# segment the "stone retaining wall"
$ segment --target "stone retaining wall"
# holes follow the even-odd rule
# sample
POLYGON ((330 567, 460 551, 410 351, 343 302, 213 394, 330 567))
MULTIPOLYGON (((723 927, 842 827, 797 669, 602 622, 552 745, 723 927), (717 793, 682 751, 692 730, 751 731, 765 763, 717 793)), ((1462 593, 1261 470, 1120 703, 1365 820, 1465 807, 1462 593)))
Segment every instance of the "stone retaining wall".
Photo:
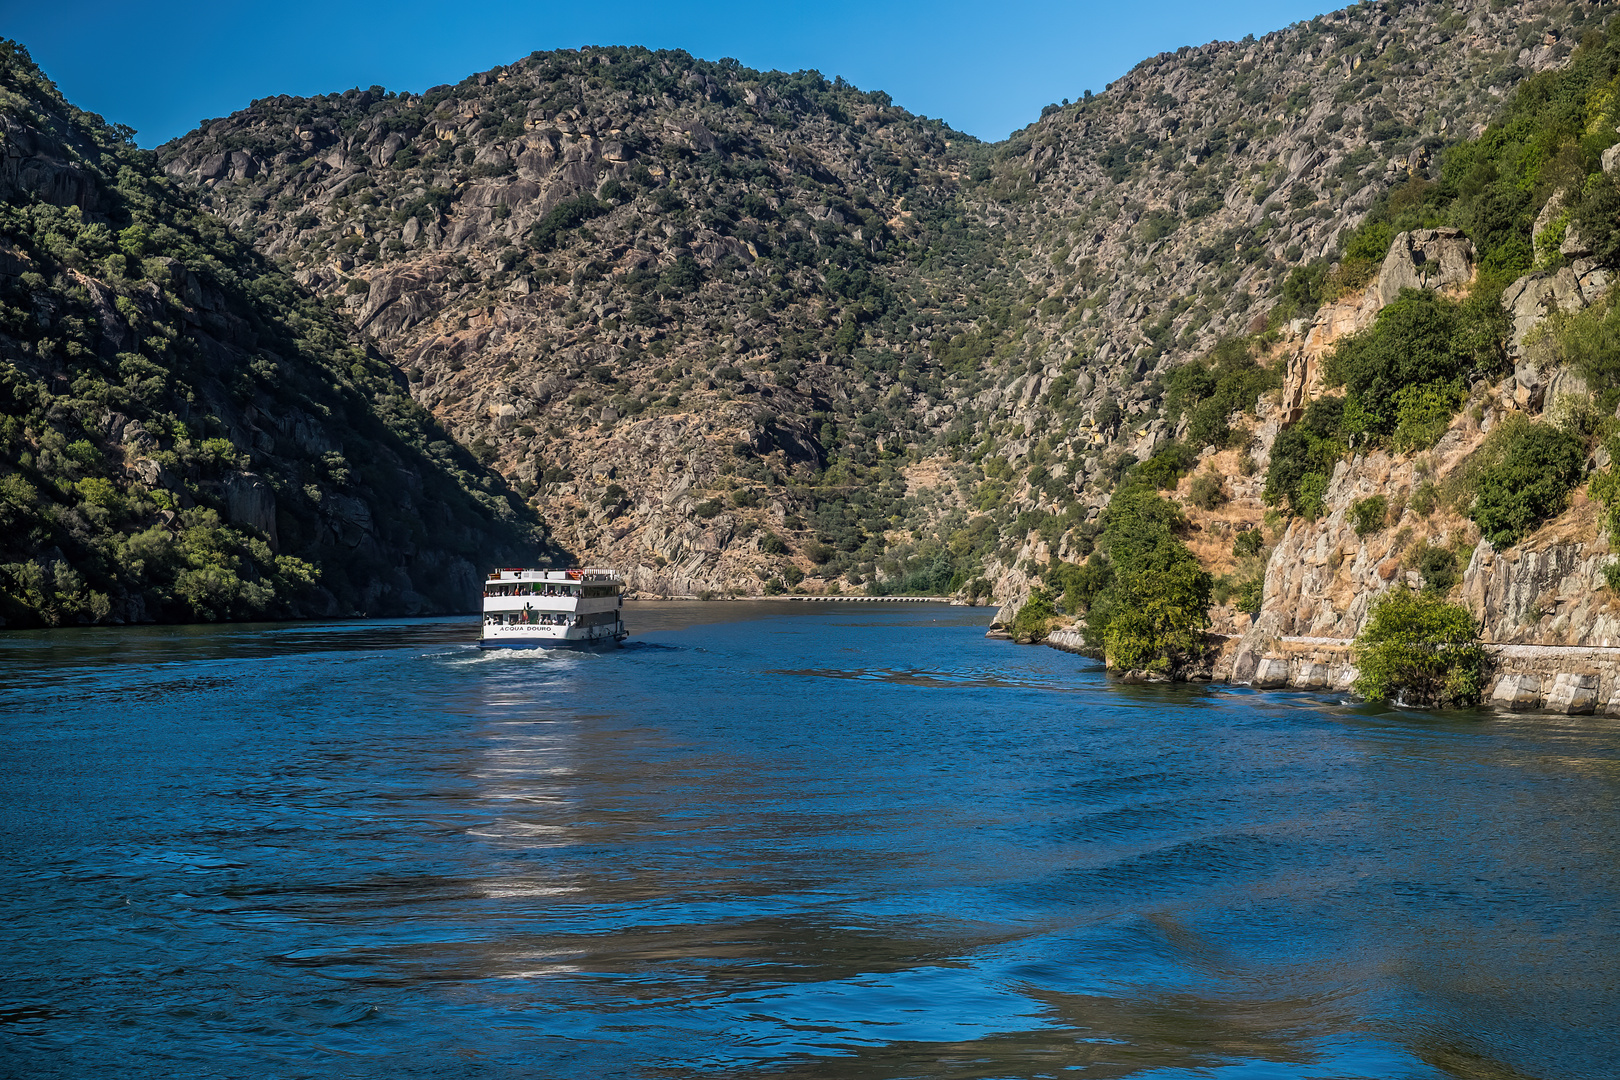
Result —
POLYGON ((1620 715, 1620 648, 1590 646, 1486 645, 1494 667, 1490 705, 1513 711, 1545 711, 1569 714, 1593 714, 1620 715))
MULTIPOLYGON (((1620 716, 1620 646, 1565 646, 1487 643, 1484 647, 1491 664, 1490 706, 1509 711, 1543 711, 1562 714, 1600 714, 1620 716)), ((1240 639, 1230 641, 1215 666, 1215 680, 1258 688, 1345 692, 1351 690, 1359 673, 1351 660, 1350 639, 1291 636, 1269 639, 1263 652, 1248 652, 1248 645, 1240 639)), ((1100 651, 1086 645, 1079 631, 1063 630, 1052 633, 1045 642, 1055 649, 1101 659, 1100 651)))

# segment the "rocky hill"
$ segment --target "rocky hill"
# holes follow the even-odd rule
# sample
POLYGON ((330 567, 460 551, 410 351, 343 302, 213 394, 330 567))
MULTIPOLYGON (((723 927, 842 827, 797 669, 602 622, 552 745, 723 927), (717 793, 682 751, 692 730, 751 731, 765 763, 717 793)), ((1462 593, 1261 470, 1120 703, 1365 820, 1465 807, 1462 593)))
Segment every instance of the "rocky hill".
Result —
POLYGON ((557 535, 591 558, 624 567, 643 590, 759 592, 763 578, 797 584, 787 550, 821 583, 871 577, 904 492, 896 456, 939 424, 935 406, 950 395, 925 346, 965 318, 956 296, 936 297, 916 267, 961 258, 971 230, 959 215, 961 175, 986 152, 964 136, 812 72, 788 76, 638 49, 540 54, 419 96, 359 90, 314 99, 268 99, 162 149, 168 173, 199 186, 204 205, 243 231, 320 295, 335 297, 411 377, 413 395, 532 498, 557 535))
POLYGON ((624 566, 648 592, 874 589, 1018 597, 1047 556, 1083 557, 1087 531, 1124 465, 1170 440, 1162 375, 1227 338, 1286 333, 1330 295, 1359 287, 1384 254, 1348 249, 1353 230, 1395 190, 1437 172, 1444 146, 1481 130, 1524 76, 1562 63, 1600 5, 1531 1, 1509 5, 1437 3, 1361 5, 1251 41, 1215 43, 1149 59, 1101 95, 1058 107, 1005 143, 988 147, 840 83, 627 48, 540 54, 419 96, 357 90, 312 99, 268 98, 162 148, 164 167, 320 295, 339 296, 360 326, 412 376, 412 394, 530 497, 557 535, 590 556, 624 566))
POLYGON ((490 564, 557 554, 535 516, 496 474, 477 463, 408 393, 406 381, 335 307, 315 298, 181 190, 118 128, 68 105, 17 45, 4 42, 0 57, 0 621, 14 625, 461 611, 475 607, 481 571, 490 564))
MULTIPOLYGON (((1126 462, 1162 451, 1178 434, 1168 374, 1206 356, 1222 341, 1246 340, 1281 371, 1284 339, 1303 339, 1319 306, 1353 295, 1382 268, 1392 239, 1391 210, 1422 195, 1442 174, 1449 147, 1482 134, 1525 76, 1561 67, 1584 31, 1607 13, 1597 4, 1508 4, 1361 4, 1245 42, 1219 42, 1153 57, 1094 98, 1049 109, 1040 121, 1001 144, 979 213, 1006 236, 1023 317, 999 337, 987 387, 974 399, 1006 480, 1014 514, 1063 516, 1063 523, 1020 534, 1015 516, 1000 559, 991 562, 997 597, 1021 598, 1028 582, 1018 568, 1051 556, 1084 557, 1088 537, 1073 521, 1095 519, 1126 462)), ((1442 275, 1409 259, 1384 277, 1385 303, 1404 285, 1439 284, 1442 275)))

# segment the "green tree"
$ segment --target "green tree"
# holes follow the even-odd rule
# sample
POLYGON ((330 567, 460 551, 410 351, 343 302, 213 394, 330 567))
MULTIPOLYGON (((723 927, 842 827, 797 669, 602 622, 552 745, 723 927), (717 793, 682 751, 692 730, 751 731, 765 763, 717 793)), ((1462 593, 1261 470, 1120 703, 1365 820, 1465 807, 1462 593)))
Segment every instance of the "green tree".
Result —
POLYGON ((1092 598, 1087 619, 1087 638, 1103 647, 1109 668, 1169 673, 1182 664, 1202 655, 1214 581, 1175 533, 1184 522, 1175 506, 1144 485, 1131 485, 1116 492, 1105 511, 1100 545, 1112 571, 1107 585, 1092 598))
POLYGON ((1465 607, 1447 602, 1432 592, 1413 592, 1402 589, 1386 593, 1374 606, 1366 626, 1354 642, 1353 655, 1360 672, 1355 688, 1364 698, 1435 707, 1463 707, 1477 705, 1483 698, 1486 681, 1486 658, 1473 617, 1465 607))
POLYGON ((1355 417, 1353 436, 1389 437, 1404 420, 1410 425, 1432 425, 1437 402, 1450 402, 1447 419, 1461 401, 1463 379, 1475 361, 1470 342, 1461 332, 1458 304, 1425 289, 1407 289, 1392 303, 1380 311, 1373 326, 1338 343, 1324 370, 1330 383, 1347 387, 1346 418, 1355 417))
POLYGON ((1021 606, 1009 628, 1009 633, 1017 643, 1034 643, 1044 639, 1049 632, 1051 620, 1056 614, 1051 595, 1047 590, 1037 587, 1031 591, 1029 599, 1021 606))

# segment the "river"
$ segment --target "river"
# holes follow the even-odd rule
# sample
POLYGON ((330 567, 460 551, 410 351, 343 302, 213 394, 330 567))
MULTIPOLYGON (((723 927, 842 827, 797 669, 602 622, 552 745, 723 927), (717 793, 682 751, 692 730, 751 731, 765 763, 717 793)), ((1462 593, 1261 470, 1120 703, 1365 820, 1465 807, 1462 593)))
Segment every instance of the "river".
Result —
POLYGON ((484 654, 469 646, 476 620, 0 632, 4 950, 0 957, 0 1074, 36 1077, 743 1077, 1563 1078, 1620 1076, 1620 722, 1605 719, 1400 712, 1317 696, 1205 686, 1120 686, 1082 657, 985 640, 986 611, 940 605, 628 604, 629 645, 603 654, 484 654))

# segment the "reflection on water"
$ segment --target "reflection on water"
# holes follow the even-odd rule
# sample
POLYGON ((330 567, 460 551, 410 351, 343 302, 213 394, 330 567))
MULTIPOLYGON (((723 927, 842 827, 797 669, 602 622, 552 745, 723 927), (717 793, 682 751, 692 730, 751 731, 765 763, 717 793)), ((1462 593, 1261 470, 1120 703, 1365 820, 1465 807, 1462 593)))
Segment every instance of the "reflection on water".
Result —
POLYGON ((0 723, 6 759, 4 912, 13 943, 0 964, 0 1073, 22 1075, 1037 1077, 1592 1077, 1617 1075, 1620 748, 1609 720, 1398 714, 1314 698, 1216 687, 1111 686, 1088 660, 983 639, 984 612, 939 607, 717 603, 632 605, 633 647, 610 653, 479 653, 470 621, 0 633, 0 723))

